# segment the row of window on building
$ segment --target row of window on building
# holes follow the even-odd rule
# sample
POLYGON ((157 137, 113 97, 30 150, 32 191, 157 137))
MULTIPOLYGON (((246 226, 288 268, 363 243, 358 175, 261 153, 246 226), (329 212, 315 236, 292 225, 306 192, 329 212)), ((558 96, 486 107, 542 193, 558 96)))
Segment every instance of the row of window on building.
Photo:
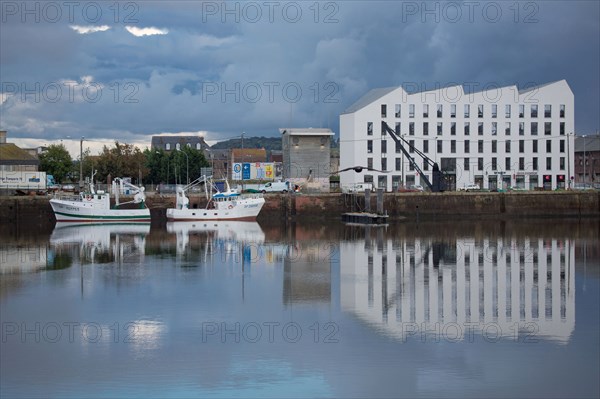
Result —
MULTIPOLYGON (((165 143, 164 149, 167 151, 169 151, 173 149, 171 143, 165 143)), ((202 148, 201 143, 196 143, 195 148, 197 150, 202 150, 202 148)), ((181 143, 176 143, 175 146, 175 150, 180 150, 181 148, 181 143)), ((190 148, 192 147, 191 143, 186 143, 185 146, 186 147, 190 148)))
MULTIPOLYGON (((532 135, 538 135, 539 129, 539 122, 530 122, 527 134, 532 135)), ((544 135, 552 135, 552 122, 543 122, 543 127, 544 135)), ((526 122, 518 122, 518 135, 524 136, 526 133, 526 122)), ((430 135, 429 122, 423 122, 420 135, 430 135)), ((463 134, 467 136, 471 134, 471 122, 463 122, 463 134)), ((504 122, 504 134, 508 136, 512 134, 512 122, 504 122)), ((491 122, 489 132, 493 135, 498 135, 498 122, 491 122)), ((477 135, 484 135, 485 127, 484 122, 478 122, 477 127, 477 135)), ((436 131, 437 135, 442 136, 444 131, 444 122, 437 122, 437 127, 436 131)), ((395 128, 394 130, 397 135, 402 135, 407 134, 402 132, 402 126, 400 122, 395 122, 395 128)), ((409 122, 407 135, 415 135, 415 122, 409 122)), ((457 135, 457 122, 450 122, 450 135, 457 135)), ((367 136, 373 136, 373 122, 367 122, 367 136)), ((565 135, 565 122, 559 122, 559 135, 565 135)), ((387 135, 386 130, 382 125, 386 122, 382 122, 381 134, 383 136, 387 135)))
MULTIPOLYGON (((443 143, 450 143, 450 153, 453 154, 457 152, 457 140, 436 140, 436 154, 443 155, 445 147, 443 143)), ((490 144, 491 153, 497 153, 500 146, 498 140, 489 140, 491 141, 477 140, 477 153, 484 153, 486 143, 490 144)), ((527 152, 538 153, 539 144, 539 140, 535 139, 533 140, 527 140, 531 145, 527 152)), ((546 153, 552 153, 553 149, 553 142, 556 140, 548 139, 543 141, 545 144, 546 153)), ((526 149, 526 140, 519 140, 513 142, 518 143, 518 153, 525 153, 526 149)), ((558 149, 560 153, 566 153, 566 140, 562 139, 558 141, 558 149)), ((463 141, 463 152, 467 154, 471 152, 471 140, 463 141)), ((511 153, 513 141, 506 140, 504 143, 504 153, 511 153)), ((422 140, 422 153, 429 153, 429 147, 430 140, 422 140)), ((408 152, 415 153, 415 140, 408 140, 408 152)), ((387 140, 380 141, 382 155, 387 153, 387 140)), ((373 140, 367 140, 367 153, 373 153, 373 140)), ((401 148, 399 143, 395 143, 395 153, 402 153, 401 148)))
MULTIPOLYGON (((504 157, 504 170, 508 171, 513 170, 526 171, 539 171, 539 166, 538 157, 531 157, 527 164, 525 157, 518 157, 516 165, 512 163, 514 158, 508 157, 504 157)), ((463 170, 467 171, 472 169, 476 162, 476 170, 484 171, 484 157, 475 158, 465 157, 463 160, 463 170)), ((502 158, 491 157, 489 167, 493 171, 500 170, 498 160, 502 158)), ((545 157, 545 171, 552 171, 553 157, 545 157)), ((381 158, 381 171, 388 171, 388 158, 381 158)), ((395 171, 402 171, 402 158, 395 158, 395 171)), ((559 170, 565 170, 566 166, 566 157, 559 157, 559 170)), ((373 158, 367 158, 367 167, 374 170, 373 158)), ((423 159, 422 170, 429 171, 429 164, 423 159)), ((408 171, 415 171, 413 163, 408 163, 408 171)))
MULTIPOLYGON (((530 104, 530 118, 538 118, 538 104, 530 104)), ((544 118, 552 118, 552 104, 544 104, 544 118)), ((471 118, 471 104, 464 104, 463 112, 464 118, 471 118)), ((483 118, 485 113, 485 108, 484 104, 477 104, 477 118, 483 118)), ((436 117, 443 118, 444 109, 443 104, 437 104, 436 108, 436 117)), ((394 118, 401 118, 402 110, 401 104, 395 104, 394 118)), ((512 105, 507 103, 504 107, 505 111, 504 113, 506 118, 510 118, 512 114, 512 105)), ((429 104, 422 104, 422 114, 423 118, 429 118, 429 104)), ((450 118, 456 118, 457 114, 457 104, 450 104, 450 118)), ((497 118, 498 114, 498 104, 491 104, 491 118, 497 118)), ((519 104, 518 117, 525 118, 526 110, 525 104, 519 104)), ((409 118, 415 118, 415 104, 408 104, 409 112, 408 110, 409 118)), ((387 104, 381 104, 381 118, 387 118, 387 104)), ((559 118, 565 118, 565 104, 559 105, 559 118)))

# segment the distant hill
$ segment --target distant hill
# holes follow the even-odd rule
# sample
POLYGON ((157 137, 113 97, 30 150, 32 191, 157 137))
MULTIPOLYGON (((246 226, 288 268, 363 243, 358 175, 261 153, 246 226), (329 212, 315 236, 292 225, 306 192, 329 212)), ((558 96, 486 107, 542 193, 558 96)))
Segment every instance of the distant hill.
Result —
MULTIPOLYGON (((244 137, 244 148, 264 148, 268 151, 271 150, 282 150, 282 141, 280 137, 244 137)), ((210 148, 214 149, 222 149, 241 148, 241 138, 236 138, 219 142, 215 144, 210 148)))
MULTIPOLYGON (((280 137, 244 137, 244 148, 264 148, 268 151, 275 150, 282 150, 282 141, 280 137)), ((214 149, 224 149, 241 148, 241 138, 236 138, 219 142, 215 144, 210 148, 214 149)), ((334 148, 338 147, 339 143, 338 140, 332 139, 331 147, 334 148)))

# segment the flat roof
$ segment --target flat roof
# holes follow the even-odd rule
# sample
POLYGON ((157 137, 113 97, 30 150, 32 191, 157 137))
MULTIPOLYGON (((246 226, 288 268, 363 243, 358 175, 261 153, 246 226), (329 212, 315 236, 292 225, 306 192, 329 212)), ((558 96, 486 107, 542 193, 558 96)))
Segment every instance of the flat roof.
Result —
POLYGON ((280 133, 285 134, 303 136, 333 136, 336 134, 330 130, 332 129, 324 128, 280 128, 280 133))

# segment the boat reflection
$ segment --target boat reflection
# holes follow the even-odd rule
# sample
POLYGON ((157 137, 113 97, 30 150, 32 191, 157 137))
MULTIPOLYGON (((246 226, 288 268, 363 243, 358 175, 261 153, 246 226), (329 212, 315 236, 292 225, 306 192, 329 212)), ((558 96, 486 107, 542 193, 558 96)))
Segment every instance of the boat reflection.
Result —
POLYGON ((63 222, 58 222, 55 227, 50 238, 50 245, 54 250, 56 254, 66 253, 79 258, 81 262, 98 263, 118 262, 116 263, 140 262, 145 256, 146 237, 150 231, 150 223, 120 224, 86 224, 63 222))
POLYGON ((341 291, 341 305, 344 310, 350 312, 387 335, 403 340, 413 335, 417 339, 445 338, 451 340, 466 340, 470 334, 481 334, 496 340, 497 336, 523 340, 545 338, 565 343, 569 340, 575 325, 575 242, 568 239, 493 238, 480 240, 461 238, 440 240, 415 237, 401 241, 381 237, 372 240, 368 234, 364 241, 342 242, 340 247, 341 291))
POLYGON ((167 232, 176 235, 177 243, 177 255, 183 255, 192 249, 199 240, 199 247, 203 248, 206 254, 211 254, 217 251, 226 254, 235 254, 238 250, 239 243, 243 244, 244 251, 260 250, 259 245, 263 244, 265 240, 265 233, 257 222, 233 221, 191 221, 187 222, 167 222, 167 232))

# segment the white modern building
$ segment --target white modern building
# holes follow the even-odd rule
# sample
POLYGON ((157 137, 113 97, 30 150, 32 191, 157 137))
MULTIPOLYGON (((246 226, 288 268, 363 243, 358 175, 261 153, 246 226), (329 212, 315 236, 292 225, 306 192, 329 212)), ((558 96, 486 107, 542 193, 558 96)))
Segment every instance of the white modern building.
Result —
POLYGON ((574 172, 574 96, 566 80, 555 82, 520 90, 515 86, 493 87, 483 91, 471 92, 460 85, 419 92, 409 93, 402 87, 375 89, 370 91, 340 115, 340 169, 356 166, 362 166, 388 172, 365 171, 361 174, 346 172, 339 175, 342 187, 364 182, 369 182, 388 191, 396 191, 401 185, 424 184, 422 177, 383 127, 383 121, 408 143, 404 146, 431 182, 432 168, 415 152, 415 148, 437 163, 447 176, 450 191, 475 183, 486 189, 505 189, 511 186, 529 190, 541 187, 547 189, 568 188, 574 172))

